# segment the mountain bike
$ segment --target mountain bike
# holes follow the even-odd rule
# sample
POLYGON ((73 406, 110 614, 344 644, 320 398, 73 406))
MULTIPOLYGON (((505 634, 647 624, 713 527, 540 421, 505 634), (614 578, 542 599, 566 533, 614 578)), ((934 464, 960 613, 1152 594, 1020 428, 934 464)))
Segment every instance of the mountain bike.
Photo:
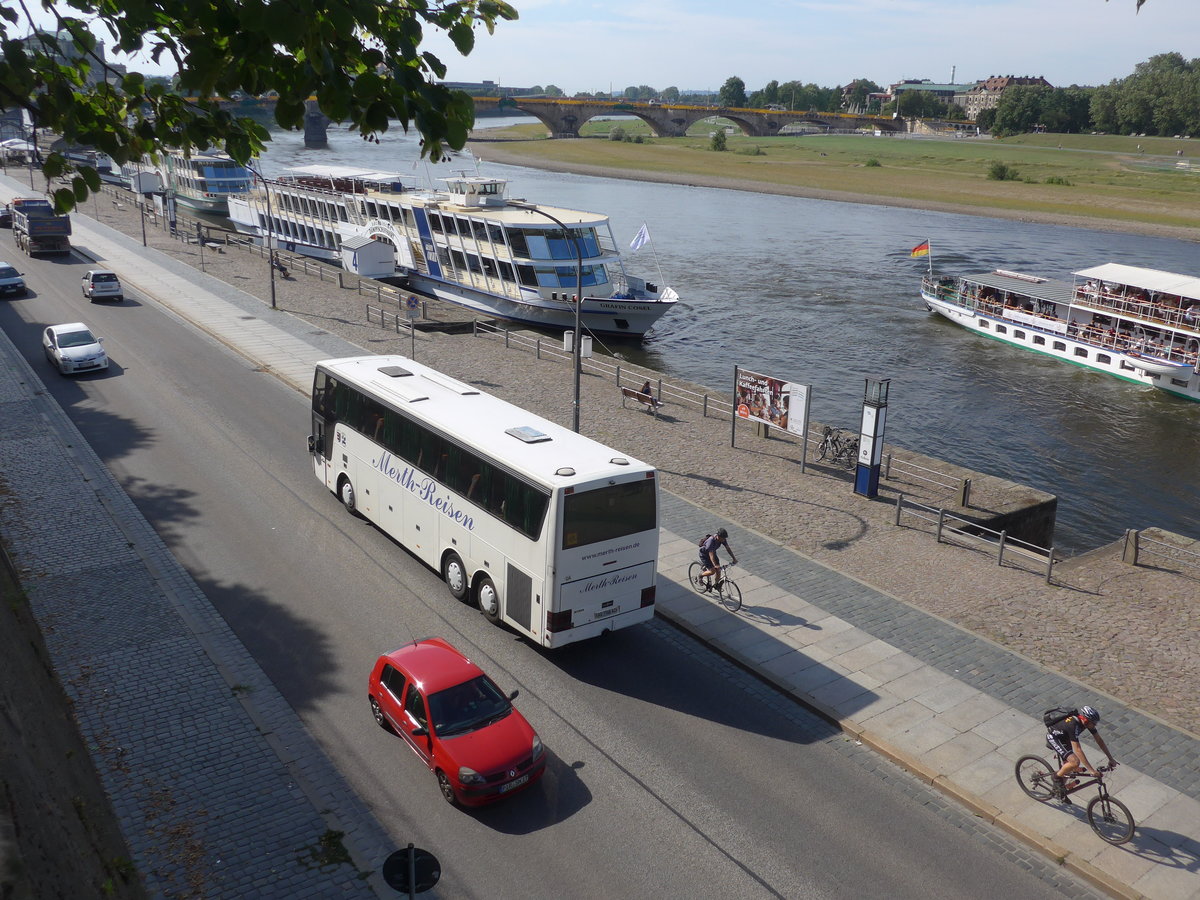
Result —
POLYGON ((742 604, 742 595, 739 587, 728 574, 728 570, 733 567, 734 563, 730 563, 720 568, 714 577, 718 580, 707 591, 700 573, 704 571, 704 567, 698 562, 693 562, 690 566, 688 572, 689 584, 699 593, 713 597, 727 609, 732 612, 739 610, 742 604))
POLYGON ((852 467, 857 459, 859 447, 859 440, 857 436, 848 435, 840 429, 825 425, 822 432, 822 438, 818 450, 819 461, 829 459, 832 463, 852 467))
POLYGON ((1020 758, 1016 763, 1015 774, 1021 789, 1030 797, 1044 804, 1054 800, 1066 801, 1068 796, 1093 785, 1098 785, 1098 795, 1089 802, 1086 808, 1087 819, 1092 829, 1102 840, 1115 845, 1126 843, 1132 838, 1135 830, 1135 822, 1128 808, 1109 794, 1103 775, 1112 769, 1101 766, 1097 771, 1101 774, 1093 776, 1084 776, 1078 781, 1075 776, 1067 776, 1067 784, 1076 783, 1070 787, 1056 785, 1054 776, 1057 770, 1039 757, 1028 755, 1020 758))

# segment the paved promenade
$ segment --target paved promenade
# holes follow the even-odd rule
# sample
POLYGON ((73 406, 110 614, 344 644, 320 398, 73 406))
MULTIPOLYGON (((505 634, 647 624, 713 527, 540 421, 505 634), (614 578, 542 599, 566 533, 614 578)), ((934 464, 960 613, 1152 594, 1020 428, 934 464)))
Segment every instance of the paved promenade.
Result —
MULTIPOLYGON (((582 406, 582 430, 658 465, 663 474, 663 539, 660 560, 659 614, 835 720, 847 731, 1096 885, 1119 896, 1200 897, 1200 739, 1177 725, 1195 728, 1195 624, 1198 583, 1166 568, 1132 570, 1107 549, 1060 566, 1054 584, 967 547, 936 543, 924 528, 893 526, 889 506, 853 496, 844 474, 818 467, 799 475, 795 444, 739 436, 739 448, 728 447, 728 422, 669 405, 659 419, 623 407, 612 383, 588 376, 582 406), (1045 753, 1039 712, 1050 705, 1086 703, 1101 707, 1103 733, 1122 764, 1111 784, 1140 822, 1132 843, 1113 849, 1094 837, 1079 806, 1041 806, 1019 792, 1011 772, 1023 752, 1045 753), (697 537, 723 523, 729 526, 746 606, 733 615, 686 588, 686 568, 695 557, 697 537), (1111 677, 1128 654, 1156 679, 1154 714, 1111 677), (1105 633, 1085 647, 1079 622, 1103 623, 1105 633), (1146 624, 1174 613, 1184 624, 1146 624), (1036 660, 1072 665, 1067 675, 1036 660)), ((102 748, 97 759, 136 852, 158 861, 165 848, 145 827, 153 787, 132 776, 144 766, 155 772, 154 721, 138 719, 134 708, 155 708, 150 687, 128 676, 128 656, 178 660, 183 646, 202 642, 187 683, 221 717, 217 739, 232 741, 242 763, 217 786, 233 804, 251 776, 277 788, 264 799, 279 817, 279 848, 316 844, 325 829, 345 831, 356 868, 370 871, 393 849, 225 627, 82 442, 69 440, 70 422, 36 391, 36 377, 18 358, 0 378, 0 434, 8 459, 38 460, 6 469, 0 523, 44 629, 67 690, 88 702, 101 683, 118 689, 81 724, 93 742, 124 747, 120 759, 102 748), (80 489, 101 499, 92 511, 97 541, 70 571, 54 571, 60 552, 31 511, 52 500, 45 492, 80 489), (130 590, 128 620, 72 623, 63 615, 77 579, 107 567, 130 590), (83 680, 77 678, 85 629, 111 631, 83 680), (149 645, 129 624, 172 611, 149 645), (18 453, 14 442, 31 440, 54 452, 18 453)), ((280 310, 89 220, 75 216, 76 247, 118 271, 130 287, 186 318, 303 392, 317 359, 355 350, 408 353, 410 339, 363 327, 361 298, 298 276, 280 285, 280 310)), ((563 422, 571 418, 564 366, 470 336, 419 334, 417 358, 563 422)), ((344 866, 270 889, 291 896, 351 895, 372 890, 344 866)), ((236 284, 252 284, 263 264, 231 250, 210 262, 236 284)), ((183 795, 219 748, 204 745, 173 788, 183 795)), ((260 881, 270 876, 245 856, 269 849, 230 846, 228 856, 260 881)), ((164 241, 175 258, 197 252, 164 241)), ((214 821, 205 838, 225 841, 214 821)), ((6 339, 0 339, 0 355, 15 356, 6 339)))

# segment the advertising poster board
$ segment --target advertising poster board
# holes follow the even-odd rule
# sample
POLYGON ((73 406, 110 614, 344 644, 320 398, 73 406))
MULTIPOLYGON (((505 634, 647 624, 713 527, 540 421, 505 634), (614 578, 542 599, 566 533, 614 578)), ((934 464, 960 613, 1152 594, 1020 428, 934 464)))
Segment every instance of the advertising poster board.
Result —
POLYGON ((809 387, 738 368, 737 377, 735 413, 738 417, 774 426, 798 434, 803 434, 806 429, 809 387))

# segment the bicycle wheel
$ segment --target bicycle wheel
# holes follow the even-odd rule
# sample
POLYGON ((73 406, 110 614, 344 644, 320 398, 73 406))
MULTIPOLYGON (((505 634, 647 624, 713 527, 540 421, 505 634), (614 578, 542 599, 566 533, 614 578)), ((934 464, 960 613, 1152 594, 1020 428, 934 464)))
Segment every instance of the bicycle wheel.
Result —
POLYGON ((1134 819, 1126 806, 1111 796, 1097 796, 1088 804, 1086 812, 1089 823, 1096 834, 1103 840, 1111 844, 1118 845, 1127 842, 1132 838, 1135 828, 1134 819))
POLYGON ((740 589, 736 583, 726 580, 720 591, 720 598, 721 602, 729 611, 734 612, 740 609, 742 604, 742 597, 740 589))
POLYGON ((818 450, 818 460, 824 461, 831 450, 831 442, 827 439, 823 439, 818 450))
POLYGON ((1017 762, 1015 768, 1015 774, 1020 787, 1027 795, 1036 800, 1044 803, 1054 799, 1056 795, 1054 779, 1054 770, 1041 758, 1030 755, 1021 757, 1017 762))
POLYGON ((688 577, 689 583, 693 589, 699 593, 703 593, 703 585, 699 574, 704 570, 699 562, 694 562, 689 566, 688 573, 688 577))

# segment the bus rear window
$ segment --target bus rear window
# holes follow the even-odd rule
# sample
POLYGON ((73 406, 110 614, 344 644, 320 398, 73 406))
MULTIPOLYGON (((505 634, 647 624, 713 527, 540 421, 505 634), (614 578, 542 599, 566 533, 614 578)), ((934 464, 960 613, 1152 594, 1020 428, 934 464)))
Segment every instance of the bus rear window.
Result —
POLYGON ((563 550, 617 539, 629 535, 652 530, 657 527, 656 500, 657 496, 655 480, 648 478, 564 496, 563 550))

